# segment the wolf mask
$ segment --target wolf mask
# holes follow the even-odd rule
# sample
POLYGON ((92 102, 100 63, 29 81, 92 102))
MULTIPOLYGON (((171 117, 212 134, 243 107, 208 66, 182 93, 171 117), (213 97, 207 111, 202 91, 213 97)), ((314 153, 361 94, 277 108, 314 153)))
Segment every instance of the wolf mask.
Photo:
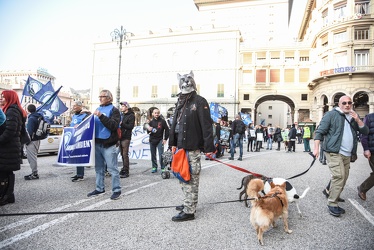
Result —
POLYGON ((192 71, 188 74, 180 75, 178 72, 177 76, 179 83, 179 87, 181 91, 182 94, 188 94, 192 92, 192 91, 196 91, 197 89, 194 79, 194 75, 192 71))

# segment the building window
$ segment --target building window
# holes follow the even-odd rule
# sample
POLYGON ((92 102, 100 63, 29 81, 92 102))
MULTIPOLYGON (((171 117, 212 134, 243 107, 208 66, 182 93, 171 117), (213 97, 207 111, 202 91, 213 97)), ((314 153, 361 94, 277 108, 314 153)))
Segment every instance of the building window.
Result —
POLYGON ((285 69, 284 78, 285 78, 284 81, 286 82, 293 83, 294 81, 294 69, 285 69))
POLYGON ((326 56, 322 58, 323 66, 323 67, 325 70, 328 66, 328 56, 326 56))
POLYGON ((170 86, 172 87, 171 93, 171 97, 176 97, 179 92, 179 88, 178 85, 174 85, 170 86))
POLYGON ((302 56, 298 59, 301 61, 309 61, 309 56, 302 56))
POLYGON ((268 106, 268 110, 272 110, 272 106, 268 106))
POLYGON ((152 87, 151 98, 157 98, 158 96, 157 91, 158 93, 157 89, 157 85, 153 85, 152 87))
POLYGON ((355 0, 355 12, 356 14, 360 14, 364 15, 369 13, 369 2, 371 1, 367 0, 355 0))
POLYGON ((279 83, 280 81, 280 70, 278 69, 270 69, 270 82, 279 83))
POLYGON ((252 53, 245 53, 243 56, 243 64, 252 64, 252 53))
POLYGON ((308 82, 309 78, 309 69, 307 68, 300 68, 299 71, 299 82, 308 82))
POLYGON ((369 50, 356 50, 354 51, 355 57, 355 66, 368 66, 369 64, 369 50))
POLYGON ((328 9, 327 9, 323 11, 322 14, 323 25, 327 25, 328 23, 328 9))
POLYGON ((335 33, 334 36, 334 43, 339 43, 346 42, 347 40, 347 32, 345 31, 343 32, 335 33))
POLYGON ((301 101, 307 101, 308 99, 308 94, 301 94, 301 101))
POLYGON ((257 61, 261 61, 266 60, 266 52, 257 52, 256 55, 256 59, 257 61))
POLYGON ((339 67, 343 67, 347 65, 347 52, 345 51, 337 53, 334 54, 334 66, 339 67))
POLYGON ((354 35, 354 39, 357 40, 365 40, 369 39, 369 27, 364 27, 360 28, 355 28, 354 35))
POLYGON ((260 70, 256 70, 256 83, 265 83, 266 81, 266 70, 264 69, 258 69, 260 70))
POLYGON ((217 97, 224 97, 224 84, 218 84, 217 87, 217 97))
POLYGON ((334 16, 335 20, 346 16, 347 12, 347 8, 346 5, 347 7, 346 1, 339 3, 335 5, 334 6, 334 16))
POLYGON ((243 73, 243 84, 248 84, 253 83, 253 77, 252 70, 244 70, 243 73))
POLYGON ((268 115, 268 119, 272 119, 272 115, 268 115))
POLYGON ((243 100, 249 100, 249 94, 244 94, 243 96, 243 100))
POLYGON ((136 98, 138 97, 138 86, 133 86, 133 97, 136 98))

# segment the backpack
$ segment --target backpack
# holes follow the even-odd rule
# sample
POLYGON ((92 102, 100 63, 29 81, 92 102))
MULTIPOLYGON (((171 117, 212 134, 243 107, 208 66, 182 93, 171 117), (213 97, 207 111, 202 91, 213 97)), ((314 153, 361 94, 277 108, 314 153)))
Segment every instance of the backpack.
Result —
POLYGON ((244 134, 246 129, 245 124, 241 121, 239 121, 236 125, 236 133, 243 134, 244 134))
POLYGON ((43 116, 42 116, 38 118, 38 125, 36 131, 33 133, 32 138, 33 141, 39 140, 43 140, 43 139, 47 138, 50 131, 50 124, 45 121, 43 116))

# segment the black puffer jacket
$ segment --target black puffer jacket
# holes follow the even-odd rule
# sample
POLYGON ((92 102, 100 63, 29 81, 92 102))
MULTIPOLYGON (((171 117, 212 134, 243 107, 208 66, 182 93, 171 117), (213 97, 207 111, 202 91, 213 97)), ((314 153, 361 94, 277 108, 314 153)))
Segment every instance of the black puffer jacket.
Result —
POLYGON ((122 134, 120 140, 131 140, 132 134, 132 129, 134 128, 135 122, 135 116, 134 112, 130 109, 129 110, 127 113, 123 113, 121 114, 122 118, 122 121, 120 125, 121 127, 121 132, 122 134))
POLYGON ((0 172, 6 172, 20 170, 21 158, 21 144, 20 139, 21 127, 23 123, 25 123, 26 118, 23 117, 22 114, 17 105, 11 105, 6 112, 6 117, 5 128, 4 132, 0 136, 0 172))

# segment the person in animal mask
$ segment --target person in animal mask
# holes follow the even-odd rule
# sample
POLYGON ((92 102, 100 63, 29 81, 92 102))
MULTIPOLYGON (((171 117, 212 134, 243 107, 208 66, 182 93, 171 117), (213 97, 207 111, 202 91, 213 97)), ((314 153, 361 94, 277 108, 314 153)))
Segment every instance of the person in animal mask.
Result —
POLYGON ((207 100, 201 96, 197 94, 193 71, 188 74, 183 75, 177 74, 179 85, 181 91, 178 95, 178 101, 176 105, 176 109, 169 136, 169 144, 173 152, 178 149, 183 149, 186 151, 191 170, 190 175, 190 179, 187 183, 180 180, 180 182, 184 196, 184 204, 175 208, 181 212, 171 219, 176 222, 185 221, 194 219, 198 200, 199 176, 201 169, 201 152, 205 152, 208 157, 214 152, 213 131, 211 122, 210 109, 207 100))

